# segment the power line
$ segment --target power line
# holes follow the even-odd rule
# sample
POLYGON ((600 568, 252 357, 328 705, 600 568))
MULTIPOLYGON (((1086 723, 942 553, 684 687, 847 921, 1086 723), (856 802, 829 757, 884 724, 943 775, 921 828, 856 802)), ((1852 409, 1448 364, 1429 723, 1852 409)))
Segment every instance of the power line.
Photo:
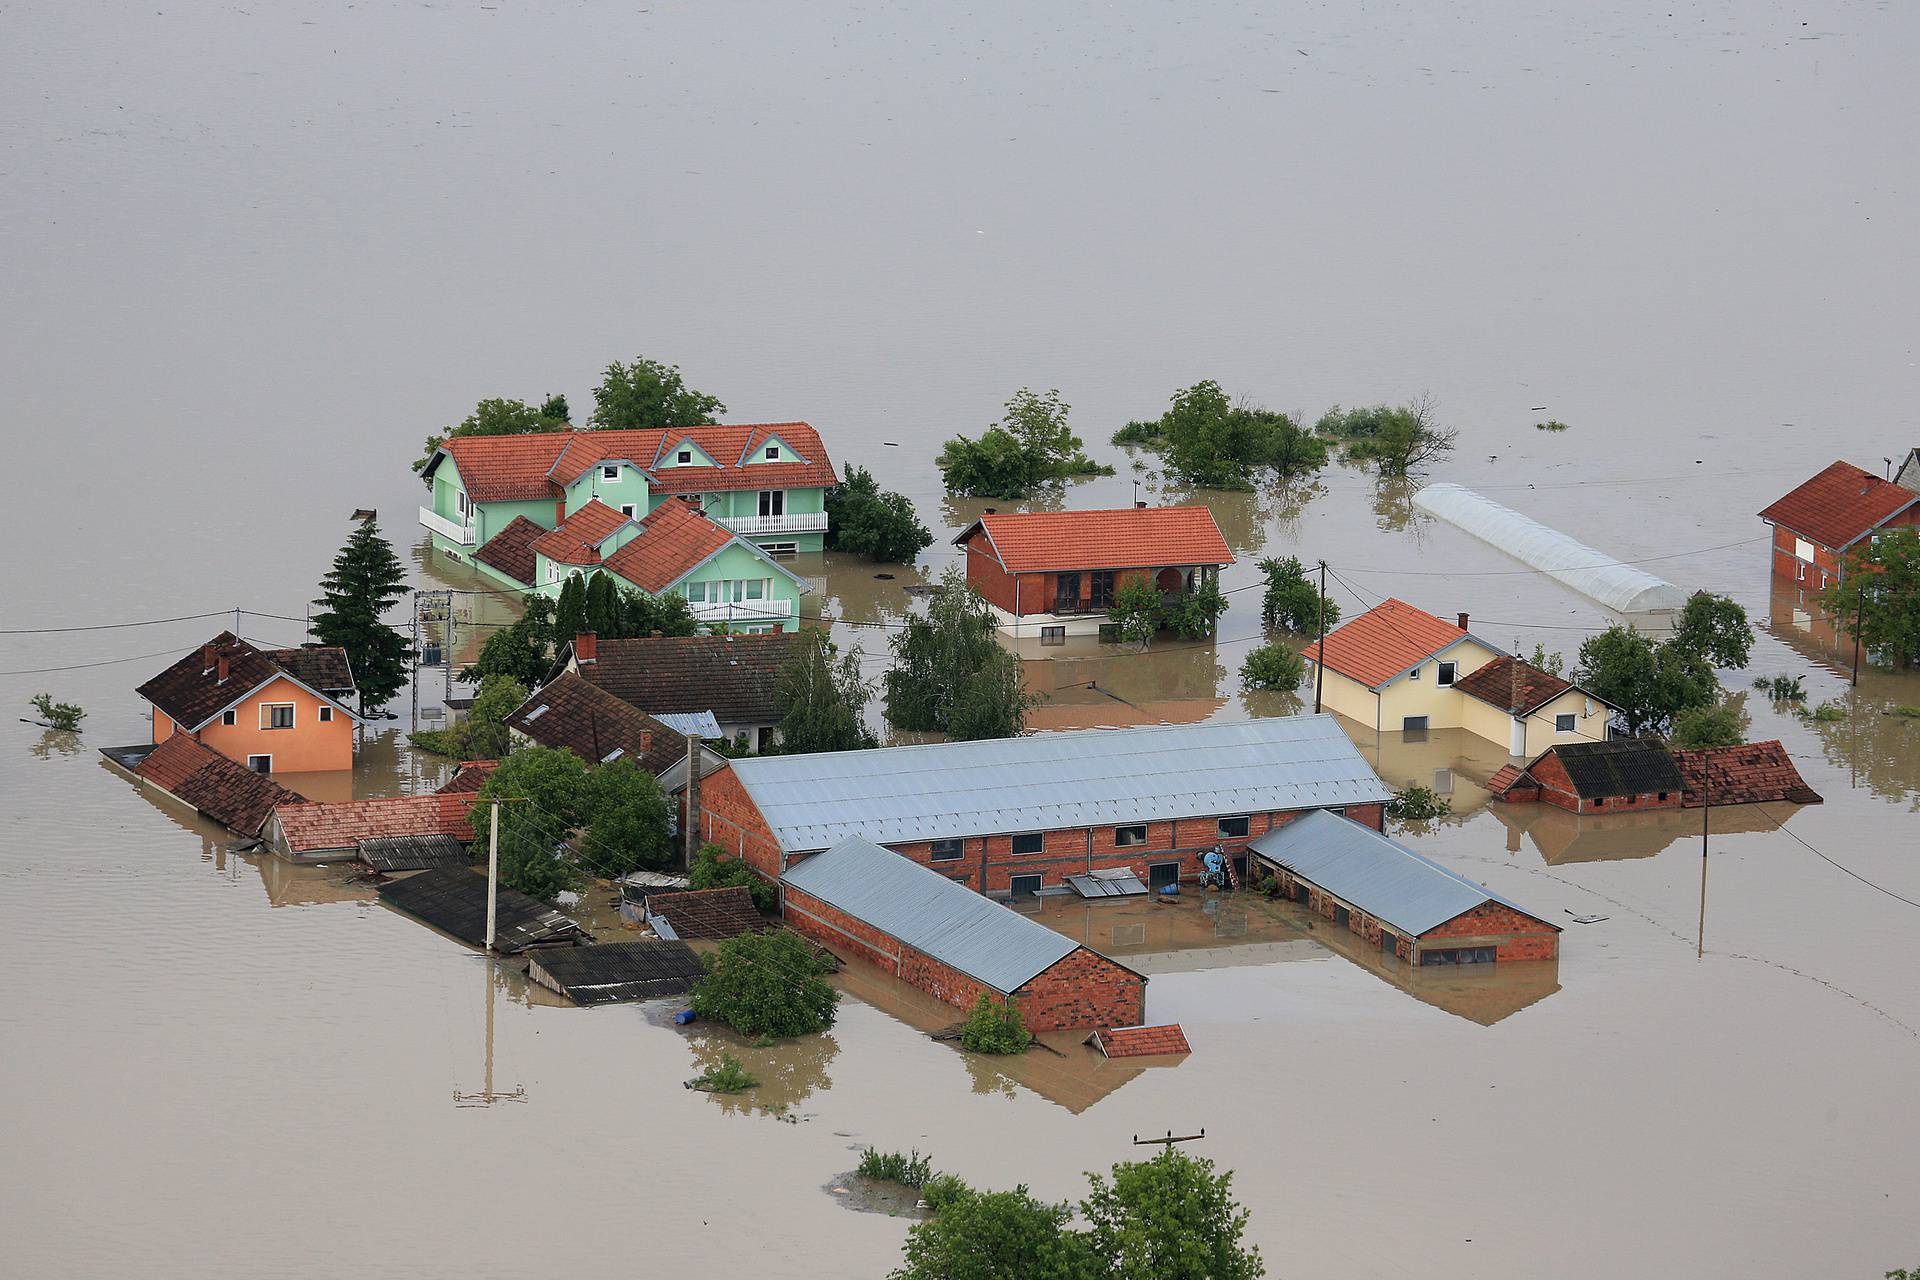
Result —
POLYGON ((24 628, 0 630, 0 635, 8 636, 15 635, 60 634, 141 627, 224 616, 233 612, 230 608, 206 613, 92 625, 36 628, 24 628))
POLYGON ((80 670, 127 663, 178 654, 179 650, 171 648, 167 650, 152 653, 86 663, 35 669, 0 671, 0 677, 32 675, 80 670))
POLYGON ((1760 806, 1760 811, 1780 830, 1816 856, 1861 883, 1907 905, 1920 908, 1920 903, 1874 882, 1833 859, 1791 830, 1764 807, 1760 806))

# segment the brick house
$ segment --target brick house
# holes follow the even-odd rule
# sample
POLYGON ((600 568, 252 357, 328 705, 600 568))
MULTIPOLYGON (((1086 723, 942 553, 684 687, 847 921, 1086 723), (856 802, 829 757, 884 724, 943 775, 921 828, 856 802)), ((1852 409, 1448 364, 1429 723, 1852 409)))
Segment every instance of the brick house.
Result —
POLYGON ((1425 858, 1371 828, 1331 814, 1315 812, 1252 843, 1254 858, 1273 873, 1283 895, 1305 902, 1310 910, 1386 953, 1416 966, 1557 959, 1560 929, 1488 889, 1425 858))
MULTIPOLYGON (((656 778, 687 758, 686 736, 572 671, 565 671, 530 695, 504 722, 515 742, 571 751, 591 767, 628 757, 656 778)), ((580 639, 591 644, 591 635, 580 639)))
POLYGON ((1521 770, 1509 766, 1496 773, 1487 786, 1496 799, 1512 803, 1539 801, 1576 813, 1590 813, 1683 808, 1685 801, 1685 782, 1671 755, 1661 743, 1646 738, 1614 741, 1554 745, 1521 770))
POLYGON ((1772 528, 1772 576, 1808 591, 1822 590, 1844 576, 1844 558, 1862 541, 1882 529, 1920 526, 1920 493, 1839 460, 1758 513, 1772 528))
POLYGON ((1217 581, 1220 569, 1235 560, 1210 510, 1203 506, 1148 508, 1144 504, 1125 509, 1058 512, 988 513, 966 528, 953 542, 965 550, 968 583, 991 604, 1002 631, 1016 638, 1037 637, 1044 644, 1062 644, 1068 635, 1097 635, 1119 589, 1131 580, 1150 581, 1164 597, 1180 596, 1217 581))
POLYGON ((826 851, 788 868, 781 876, 783 915, 790 926, 836 952, 863 960, 958 1009, 970 1009, 985 992, 1016 1000, 1027 1026, 1032 1030, 1133 1026, 1143 1021, 1146 978, 1109 958, 858 835, 849 835, 826 851))
POLYGON ((1334 809, 1378 830, 1390 792, 1330 715, 1281 717, 1242 722, 1062 732, 1003 739, 732 760, 702 779, 702 836, 772 880, 803 857, 823 851, 849 835, 861 835, 984 894, 1019 895, 1062 884, 1069 875, 1127 866, 1154 888, 1199 876, 1201 856, 1221 846, 1244 872, 1247 842, 1314 809, 1334 809))
POLYGON ((355 687, 345 651, 326 647, 265 650, 224 631, 143 684, 135 692, 152 705, 152 741, 157 745, 182 732, 227 757, 261 773, 314 773, 351 770, 356 746, 354 729, 361 719, 343 701, 355 687))

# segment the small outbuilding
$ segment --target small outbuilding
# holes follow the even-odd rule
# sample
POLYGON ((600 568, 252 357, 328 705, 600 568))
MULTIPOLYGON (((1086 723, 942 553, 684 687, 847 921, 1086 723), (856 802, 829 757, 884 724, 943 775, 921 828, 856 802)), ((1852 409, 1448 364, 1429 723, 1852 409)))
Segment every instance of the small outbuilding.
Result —
MULTIPOLYGON (((385 903, 477 949, 486 945, 487 878, 464 868, 440 867, 382 885, 377 891, 385 903)), ((568 945, 583 935, 577 923, 558 910, 508 887, 495 888, 495 952, 506 955, 537 947, 568 945)))
POLYGON ((651 894, 645 898, 646 921, 660 938, 670 940, 722 940, 766 929, 769 924, 755 907, 749 890, 738 885, 718 888, 651 894))
POLYGON ((580 1004, 591 1005, 686 994, 705 972, 700 958, 685 942, 645 940, 539 950, 529 958, 529 979, 580 1004))
POLYGON ((1513 803, 1540 801, 1579 814, 1683 807, 1685 783, 1670 753, 1662 743, 1648 738, 1555 745, 1521 769, 1503 768, 1488 782, 1495 799, 1513 803))
POLYGON ((1399 959, 1418 966, 1557 958, 1560 929, 1494 892, 1422 856, 1370 828, 1332 814, 1312 812, 1256 840, 1250 847, 1255 858, 1273 872, 1283 895, 1305 902, 1309 909, 1399 959))
POLYGON ((154 747, 115 749, 108 756, 141 781, 245 837, 256 837, 275 806, 299 802, 301 798, 262 774, 249 769, 183 732, 169 737, 154 747))
POLYGON ((859 835, 854 835, 782 873, 783 912, 789 926, 834 951, 854 955, 957 1008, 970 1009, 985 991, 1016 999, 1027 1026, 1034 1030, 1138 1025, 1142 1021, 1146 977, 859 835))

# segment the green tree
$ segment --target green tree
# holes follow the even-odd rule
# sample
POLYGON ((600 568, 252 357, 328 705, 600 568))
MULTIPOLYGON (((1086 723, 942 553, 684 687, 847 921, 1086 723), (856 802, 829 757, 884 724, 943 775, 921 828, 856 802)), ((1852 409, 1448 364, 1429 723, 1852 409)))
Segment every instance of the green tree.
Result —
POLYGON ((999 998, 988 992, 982 991, 961 1030, 961 1043, 966 1050, 982 1054, 1003 1055, 1025 1052, 1033 1038, 1019 1011, 1017 1000, 1012 997, 999 998))
POLYGON ((1414 474, 1453 452, 1459 430, 1438 425, 1435 400, 1425 394, 1401 407, 1381 405, 1344 411, 1335 406, 1316 423, 1316 434, 1343 441, 1345 458, 1352 463, 1373 463, 1382 477, 1403 477, 1414 474))
POLYGON ((1558 652, 1549 653, 1543 643, 1537 643, 1532 655, 1528 660, 1531 665, 1556 676, 1561 675, 1565 668, 1565 658, 1558 652))
POLYGON ((569 405, 565 394, 554 394, 548 396, 542 403, 538 412, 544 418, 558 423, 570 425, 571 417, 569 405))
POLYGON ((1903 670, 1920 664, 1920 530, 1903 528, 1883 531, 1848 555, 1841 578, 1818 596, 1819 605, 1864 648, 1883 656, 1903 670))
POLYGON ((841 483, 829 489, 824 502, 829 521, 827 547, 852 552, 880 562, 910 564, 932 541, 932 535, 917 516, 910 500, 900 493, 880 490, 873 475, 856 464, 848 466, 841 483))
POLYGON ((1008 1192, 981 1192, 960 1186, 942 1194, 943 1205, 933 1216, 912 1226, 903 1247, 904 1264, 891 1274, 891 1280, 1102 1280, 1108 1273, 1083 1236, 1066 1228, 1071 1214, 1069 1205, 1041 1203, 1022 1186, 1008 1192))
POLYGON ((438 449, 452 437, 513 435, 568 430, 565 397, 549 397, 545 404, 537 409, 520 400, 499 398, 481 400, 465 420, 443 432, 427 438, 422 455, 412 466, 416 472, 422 471, 438 449))
POLYGON ((1115 628, 1119 640, 1142 649, 1149 645, 1159 628, 1160 593, 1148 579, 1136 576, 1126 579, 1115 592, 1108 613, 1109 624, 1115 628))
POLYGON ((843 657, 824 631, 804 628, 781 671, 776 691, 782 754, 796 754, 864 749, 878 746, 877 740, 864 723, 863 712, 873 690, 860 676, 862 652, 857 645, 843 657))
POLYGON ((413 651, 406 637, 382 620, 389 608, 406 595, 406 573, 390 544, 380 537, 376 520, 370 518, 360 524, 333 562, 332 570, 320 581, 321 597, 313 603, 320 608, 311 619, 312 633, 320 644, 345 648, 354 675, 361 711, 382 706, 406 685, 413 651))
POLYGON ((612 638, 642 638, 655 635, 679 637, 697 635, 700 628, 685 597, 673 592, 658 597, 635 589, 626 589, 621 592, 620 624, 611 634, 612 638))
POLYGON ((756 908, 763 912, 770 912, 777 906, 778 893, 776 884, 757 873, 744 861, 729 858, 721 845, 709 842, 701 845, 696 851, 689 872, 689 887, 696 890, 731 887, 745 887, 753 898, 756 908))
POLYGON ((1290 691, 1297 690, 1305 676, 1305 664, 1300 654, 1286 644, 1268 644, 1254 648, 1244 660, 1241 672, 1241 686, 1251 689, 1290 691))
POLYGON ((1113 437, 1116 444, 1142 444, 1161 451, 1168 472, 1190 484, 1209 488, 1247 490, 1257 476, 1270 470, 1283 478, 1313 473, 1328 462, 1325 443, 1303 429, 1288 416, 1243 401, 1235 404, 1217 382, 1206 380, 1175 393, 1169 407, 1155 423, 1130 423, 1113 437))
POLYGON ((584 617, 584 630, 593 632, 600 636, 615 637, 621 633, 625 612, 619 585, 610 573, 598 572, 587 579, 582 598, 582 610, 584 617))
POLYGON ((839 993, 823 976, 831 971, 830 962, 814 951, 798 933, 783 929, 771 932, 747 933, 724 941, 702 959, 707 972, 694 989, 689 1003, 697 1016, 726 1024, 748 1037, 792 1037, 824 1030, 834 1022, 839 993))
POLYGON ((1257 1246, 1243 1246, 1242 1240, 1250 1214, 1231 1197, 1231 1172, 1215 1174, 1211 1160, 1190 1157, 1170 1148, 1151 1160, 1113 1165, 1111 1181, 1089 1174, 1092 1192, 1079 1206, 1089 1226, 1085 1236, 1094 1256, 1105 1261, 1104 1274, 1114 1280, 1255 1280, 1266 1272, 1257 1246))
POLYGON ((586 798, 588 841, 595 872, 610 879, 636 870, 665 868, 674 860, 675 846, 670 824, 670 806, 657 780, 630 757, 623 757, 589 771, 586 798))
POLYGON ((1727 597, 1698 591, 1690 598, 1676 621, 1673 635, 1664 643, 1679 646, 1697 654, 1712 667, 1724 669, 1742 669, 1748 665, 1754 633, 1743 607, 1727 597))
POLYGON ((1112 475, 1112 469, 1085 456, 1082 441, 1068 426, 1069 407, 1054 389, 1042 394, 1023 388, 1008 399, 1002 419, 991 425, 976 441, 960 436, 947 441, 937 461, 949 492, 970 496, 1015 499, 1078 475, 1112 475))
POLYGON ((55 701, 50 693, 36 694, 29 702, 48 727, 61 731, 72 732, 77 731, 81 721, 87 716, 85 710, 76 704, 55 701))
POLYGON ((1219 615, 1228 607, 1216 581, 1208 578, 1192 590, 1176 594, 1161 601, 1156 618, 1157 627, 1187 639, 1198 639, 1213 634, 1219 615))
MULTIPOLYGON (((1278 625, 1299 634, 1317 634, 1321 616, 1322 603, 1318 587, 1307 578, 1303 564, 1297 557, 1262 559, 1258 565, 1265 579, 1262 607, 1263 623, 1269 627, 1278 625)), ((1337 624, 1340 614, 1338 603, 1328 598, 1324 606, 1325 625, 1330 630, 1337 624)))
POLYGON ((470 683, 484 682, 488 677, 503 676, 531 688, 543 683, 553 663, 554 601, 537 593, 530 592, 523 596, 523 613, 511 626, 495 629, 483 643, 475 662, 461 673, 460 680, 470 683))
POLYGON ((562 853, 572 833, 586 822, 590 812, 588 772, 583 762, 570 751, 530 747, 508 754, 484 781, 469 814, 475 833, 485 840, 492 801, 500 800, 500 882, 542 901, 552 902, 561 892, 576 889, 580 882, 578 870, 562 853))
POLYGON ((1670 643, 1656 645, 1645 635, 1630 628, 1618 625, 1587 639, 1581 646, 1574 681, 1599 698, 1619 708, 1630 733, 1665 733, 1675 716, 1689 709, 1711 705, 1718 693, 1718 685, 1704 657, 1686 646, 1670 643))
POLYGON ((589 629, 586 594, 587 590, 585 579, 578 575, 569 575, 563 583, 555 605, 553 629, 556 644, 564 645, 573 641, 577 635, 589 629))
POLYGON ((886 718, 900 729, 943 732, 957 738, 1012 737, 1024 731, 1025 713, 1036 700, 1026 691, 1016 659, 997 643, 997 621, 984 599, 967 584, 963 569, 952 564, 930 596, 926 613, 912 617, 892 638, 894 660, 883 679, 886 718))
POLYGON ((602 429, 681 429, 712 422, 727 410, 718 398, 686 386, 678 368, 638 356, 630 363, 613 362, 607 367, 600 385, 594 390, 595 408, 592 423, 602 429))
POLYGON ((1725 703, 1689 708, 1678 713, 1673 718, 1670 739, 1674 746, 1685 749, 1734 746, 1746 741, 1746 725, 1740 711, 1725 703))

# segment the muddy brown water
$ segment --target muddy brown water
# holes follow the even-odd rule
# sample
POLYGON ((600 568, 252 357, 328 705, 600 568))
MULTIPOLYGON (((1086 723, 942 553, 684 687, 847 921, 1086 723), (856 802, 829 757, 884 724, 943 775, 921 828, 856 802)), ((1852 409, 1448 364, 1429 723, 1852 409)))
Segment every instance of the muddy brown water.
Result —
MULTIPOLYGON (((1207 501, 1240 558, 1224 585, 1246 586, 1264 554, 1330 559, 1348 611, 1391 592, 1506 642, 1571 651, 1604 614, 1349 471, 1245 496, 1184 492, 1103 442, 1198 377, 1302 413, 1432 391, 1463 437, 1441 472, 1679 582, 1732 592, 1765 625, 1750 674, 1804 674, 1811 703, 1846 697, 1847 653, 1768 583, 1758 508, 1837 455, 1870 467, 1910 446, 1915 155, 1903 129, 1919 18, 1906 6, 1780 5, 1258 9, 656 5, 614 13, 536 4, 398 9, 320 2, 296 6, 13 6, 1 20, 0 371, 15 492, 0 631, 246 609, 245 633, 287 644, 354 508, 376 507, 427 585, 475 586, 422 555, 408 466, 424 436, 486 396, 567 392, 583 414, 598 366, 640 352, 674 360, 743 420, 808 417, 835 452, 910 494, 941 540, 914 573, 821 558, 818 608, 872 657, 978 504, 943 500, 930 461, 944 435, 983 426, 1018 386, 1060 386, 1082 433, 1120 472, 1059 496, 1077 506, 1207 501)), ((1408 836, 1419 849, 1558 920, 1582 913, 1550 973, 1398 975, 1285 913, 1061 921, 1153 957, 1149 1016, 1183 1023, 1196 1051, 1182 1064, 1118 1071, 1069 1055, 986 1065, 926 1036, 932 1012, 856 980, 831 1035, 757 1055, 765 1098, 715 1099, 680 1087, 725 1041, 632 1008, 570 1009, 380 905, 343 874, 229 856, 219 833, 138 793, 94 754, 146 732, 131 686, 226 619, 0 639, 0 932, 11 946, 0 1020, 0 1202, 9 1271, 39 1275, 241 1276, 615 1274, 882 1275, 898 1256, 903 1220, 838 1211, 823 1190, 861 1144, 920 1149, 970 1180, 1068 1198, 1142 1133, 1207 1128, 1197 1149, 1231 1167, 1274 1275, 1870 1276, 1915 1262, 1920 1015, 1913 911, 1816 857, 1920 899, 1913 824, 1920 770, 1919 682, 1870 670, 1843 720, 1809 726, 1749 695, 1755 736, 1781 736, 1826 805, 1716 816, 1700 945, 1700 840, 1685 816, 1616 829, 1487 807, 1483 743, 1361 738, 1387 778, 1450 786, 1457 814, 1408 836), (79 742, 13 720, 42 687, 90 710, 79 742)), ((1253 591, 1236 593, 1217 642, 1127 655, 1089 643, 1028 656, 1046 727, 1276 715, 1298 704, 1239 692, 1234 673, 1259 629, 1253 591)), ((301 781, 321 797, 414 791, 442 775, 378 724, 352 777, 301 781)), ((468 597, 474 622, 509 620, 507 603, 468 597)))

